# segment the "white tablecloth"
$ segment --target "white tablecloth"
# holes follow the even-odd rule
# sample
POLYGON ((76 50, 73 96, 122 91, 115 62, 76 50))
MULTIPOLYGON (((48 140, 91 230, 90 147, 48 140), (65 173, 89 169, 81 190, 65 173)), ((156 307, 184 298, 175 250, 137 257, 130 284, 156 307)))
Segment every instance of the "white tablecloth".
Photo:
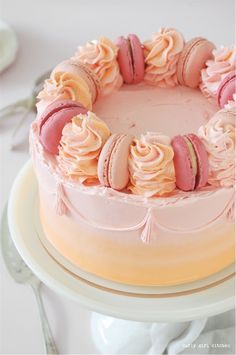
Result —
MULTIPOLYGON (((57 63, 73 54, 78 44, 82 44, 87 40, 96 38, 100 35, 105 35, 113 39, 120 35, 134 32, 140 35, 141 39, 146 39, 161 26, 168 26, 175 27, 181 30, 187 38, 198 36, 204 36, 215 42, 217 45, 234 43, 235 20, 233 0, 190 0, 140 1, 124 0, 120 1, 62 0, 42 0, 37 2, 28 0, 0 0, 0 18, 8 22, 16 31, 20 44, 17 60, 13 66, 0 75, 0 108, 19 99, 23 98, 29 94, 36 78, 45 71, 51 68, 57 63)), ((0 256, 0 302, 0 353, 5 354, 34 354, 43 353, 43 345, 40 325, 36 303, 30 288, 15 284, 8 274, 0 256)), ((43 291, 44 301, 48 315, 58 347, 61 353, 98 353, 91 341, 90 328, 90 313, 75 303, 61 297, 44 286, 43 291)), ((7 200, 10 188, 15 176, 23 164, 28 158, 27 145, 21 145, 17 151, 10 151, 11 133, 19 118, 15 117, 0 123, 0 213, 7 200)), ((215 347, 199 346, 199 342, 205 344, 232 343, 232 333, 227 329, 233 325, 233 312, 228 312, 223 315, 211 318, 208 322, 204 333, 194 345, 186 347, 185 354, 203 354, 207 353, 231 354, 228 349, 221 348, 219 352, 215 347), (210 331, 217 328, 217 332, 210 331), (219 330, 223 328, 224 332, 219 330)), ((27 124, 21 132, 20 138, 27 128, 27 124)))

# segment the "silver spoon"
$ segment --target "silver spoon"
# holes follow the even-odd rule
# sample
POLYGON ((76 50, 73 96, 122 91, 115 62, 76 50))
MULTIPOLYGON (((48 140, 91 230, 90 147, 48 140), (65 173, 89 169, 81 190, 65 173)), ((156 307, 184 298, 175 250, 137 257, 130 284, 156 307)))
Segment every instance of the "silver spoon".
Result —
POLYGON ((36 113, 36 109, 37 97, 39 93, 43 88, 44 81, 48 78, 50 77, 50 71, 48 71, 36 79, 30 96, 22 100, 20 100, 14 103, 0 109, 0 120, 16 114, 17 113, 21 114, 20 118, 17 125, 16 126, 13 131, 12 135, 11 144, 11 149, 15 148, 16 144, 15 143, 15 139, 24 122, 27 118, 29 114, 33 112, 36 113))
POLYGON ((40 290, 41 281, 34 275, 30 269, 23 260, 15 247, 10 235, 8 224, 7 215, 7 206, 3 213, 1 227, 1 240, 2 254, 7 268, 10 274, 16 282, 21 283, 28 283, 32 288, 34 292, 38 304, 42 327, 44 339, 45 347, 46 354, 56 355, 58 353, 46 315, 41 297, 40 290))
POLYGON ((37 78, 35 82, 30 96, 24 99, 18 101, 14 103, 8 105, 0 109, 0 118, 3 118, 16 112, 30 108, 30 109, 35 111, 36 113, 36 108, 35 106, 39 92, 43 89, 43 85, 45 80, 50 77, 51 70, 43 74, 37 78))

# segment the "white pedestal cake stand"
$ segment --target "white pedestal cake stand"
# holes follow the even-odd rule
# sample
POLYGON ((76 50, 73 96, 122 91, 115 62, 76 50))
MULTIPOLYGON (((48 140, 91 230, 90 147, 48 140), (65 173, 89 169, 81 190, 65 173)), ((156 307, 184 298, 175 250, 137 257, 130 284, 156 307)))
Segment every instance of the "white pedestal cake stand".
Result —
POLYGON ((39 209, 37 183, 30 160, 20 172, 13 185, 9 201, 8 218, 11 235, 16 246, 23 259, 37 276, 47 285, 54 290, 80 303, 95 312, 92 317, 92 331, 93 339, 100 351, 118 353, 120 348, 124 353, 142 353, 150 344, 150 327, 152 322, 183 322, 207 317, 218 314, 233 308, 234 304, 234 265, 208 278, 193 283, 169 287, 136 287, 119 284, 102 279, 73 267, 56 252, 47 242, 42 230, 39 217, 39 209))

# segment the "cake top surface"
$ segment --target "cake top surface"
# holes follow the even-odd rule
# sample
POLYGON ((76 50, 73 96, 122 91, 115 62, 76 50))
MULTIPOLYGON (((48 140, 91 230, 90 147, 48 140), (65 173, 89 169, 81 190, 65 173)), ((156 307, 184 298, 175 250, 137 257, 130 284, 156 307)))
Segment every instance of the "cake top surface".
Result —
POLYGON ((120 36, 114 43, 103 36, 80 47, 72 57, 56 66, 39 95, 38 116, 32 127, 32 146, 36 146, 44 162, 54 169, 58 177, 63 183, 75 186, 84 191, 145 201, 151 197, 170 201, 183 196, 188 197, 206 193, 215 189, 232 187, 234 183, 235 145, 235 88, 236 46, 215 48, 214 44, 200 36, 186 42, 180 32, 172 28, 161 28, 151 39, 142 43, 136 35, 120 36))
POLYGON ((134 86, 124 84, 120 89, 111 95, 105 96, 97 100, 93 107, 93 112, 105 121, 112 132, 127 133, 132 135, 138 137, 146 132, 160 132, 173 138, 177 134, 186 134, 189 132, 197 133, 200 126, 204 124, 218 111, 218 107, 209 101, 197 90, 181 86, 174 88, 164 88, 154 87, 145 83, 141 83, 134 86))

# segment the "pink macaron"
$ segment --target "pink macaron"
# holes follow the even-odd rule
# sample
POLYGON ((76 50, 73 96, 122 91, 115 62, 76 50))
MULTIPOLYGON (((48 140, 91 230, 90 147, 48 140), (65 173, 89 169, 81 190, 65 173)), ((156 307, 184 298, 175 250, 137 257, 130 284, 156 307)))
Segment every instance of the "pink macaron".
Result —
POLYGON ((125 188, 129 181, 128 158, 130 149, 130 145, 132 141, 133 137, 125 134, 112 134, 104 145, 98 160, 98 177, 100 182, 103 186, 110 187, 117 190, 121 190, 125 188))
POLYGON ((63 129, 65 125, 71 121, 73 117, 79 114, 87 114, 87 109, 77 102, 70 100, 57 100, 48 106, 43 113, 39 119, 39 138, 41 143, 46 151, 52 154, 58 154, 58 148, 61 138, 63 129))
POLYGON ((134 34, 130 34, 127 38, 121 36, 117 38, 116 43, 119 49, 117 58, 122 76, 123 76, 124 82, 128 84, 136 84, 142 81, 144 77, 144 68, 145 66, 144 61, 144 57, 142 45, 138 37, 134 34))
POLYGON ((236 72, 234 71, 232 71, 226 76, 219 86, 217 93, 217 98, 219 106, 222 108, 229 102, 227 101, 233 100, 233 96, 236 92, 236 72))
POLYGON ((207 152, 204 145, 198 136, 194 134, 188 134, 184 136, 177 136, 172 139, 172 145, 174 152, 174 162, 176 178, 176 186, 180 189, 184 191, 190 191, 199 188, 203 187, 207 184, 208 176, 208 157, 207 152))
POLYGON ((201 78, 201 71, 206 65, 206 61, 212 58, 213 55, 212 52, 215 47, 211 42, 206 39, 198 37, 191 40, 186 43, 183 50, 180 55, 178 62, 177 69, 177 77, 180 84, 188 87, 195 88, 200 84, 201 78))

